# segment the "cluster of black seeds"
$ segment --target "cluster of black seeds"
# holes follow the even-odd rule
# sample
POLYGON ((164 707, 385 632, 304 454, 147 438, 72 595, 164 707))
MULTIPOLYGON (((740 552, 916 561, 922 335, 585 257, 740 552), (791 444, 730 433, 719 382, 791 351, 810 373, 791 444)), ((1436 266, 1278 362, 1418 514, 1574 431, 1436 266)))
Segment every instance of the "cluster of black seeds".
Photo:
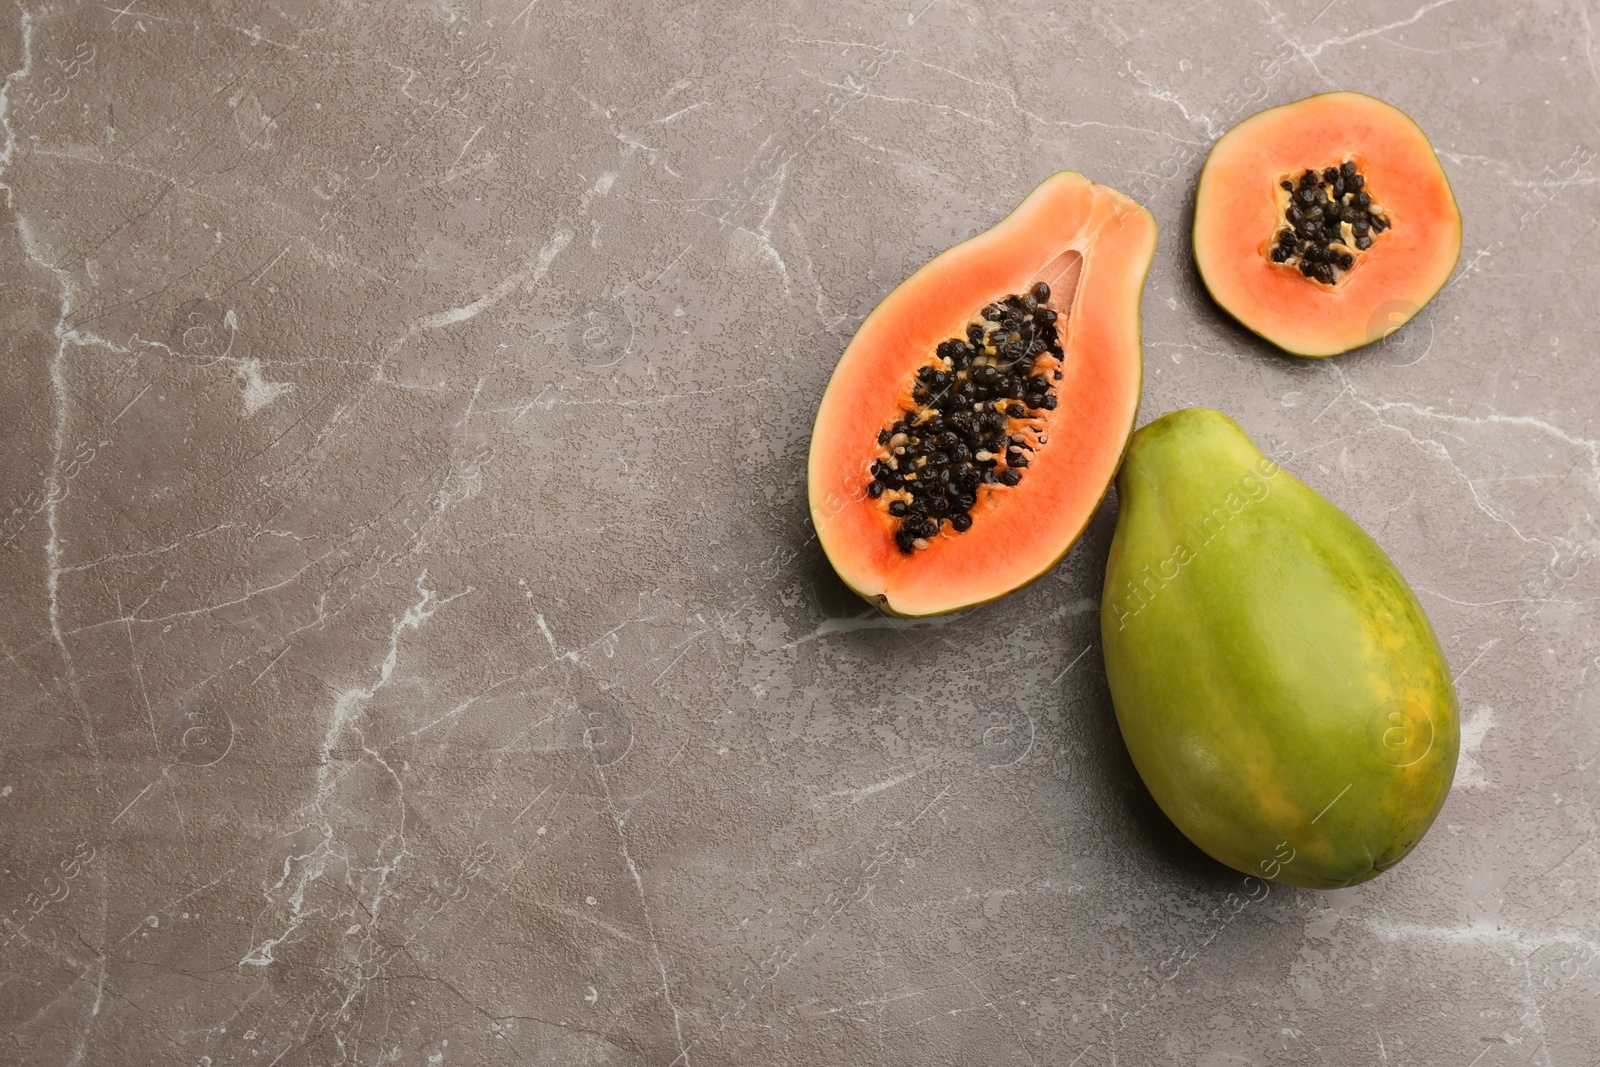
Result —
POLYGON ((1279 184, 1290 196, 1285 218, 1288 225, 1277 233, 1271 253, 1272 261, 1297 267, 1305 277, 1331 286, 1340 272, 1352 269, 1355 259, 1352 249, 1364 251, 1371 247, 1374 236, 1389 228, 1389 220, 1372 209, 1372 197, 1364 190, 1365 180, 1352 161, 1347 161, 1338 167, 1330 167, 1320 173, 1307 169, 1297 183, 1285 179, 1279 184))
POLYGON ((1044 439, 1031 413, 1058 406, 1052 380, 1061 380, 1059 362, 1063 357, 1056 312, 1047 307, 1051 289, 1041 281, 1025 295, 1012 295, 984 308, 962 338, 951 338, 937 345, 937 360, 919 369, 913 389, 914 406, 877 437, 886 454, 872 463, 868 495, 885 500, 888 513, 901 520, 894 536, 897 547, 906 555, 925 546, 947 520, 957 533, 969 530, 980 485, 1019 485, 1030 454, 1044 439))

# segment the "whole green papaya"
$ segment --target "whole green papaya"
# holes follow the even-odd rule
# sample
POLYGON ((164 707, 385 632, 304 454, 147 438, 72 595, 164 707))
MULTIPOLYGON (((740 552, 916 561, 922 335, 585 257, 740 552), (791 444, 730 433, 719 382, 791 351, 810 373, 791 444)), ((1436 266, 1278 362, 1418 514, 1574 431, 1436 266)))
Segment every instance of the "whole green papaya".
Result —
POLYGON ((1432 628, 1410 587, 1379 546, 1342 511, 1264 456, 1235 422, 1220 412, 1192 407, 1170 413, 1137 431, 1116 481, 1120 510, 1107 568, 1101 619, 1106 668, 1119 726, 1138 772, 1165 813, 1200 849, 1237 870, 1301 886, 1331 889, 1366 881, 1397 863, 1417 844, 1442 806, 1453 777, 1459 749, 1459 720, 1452 678, 1432 628))

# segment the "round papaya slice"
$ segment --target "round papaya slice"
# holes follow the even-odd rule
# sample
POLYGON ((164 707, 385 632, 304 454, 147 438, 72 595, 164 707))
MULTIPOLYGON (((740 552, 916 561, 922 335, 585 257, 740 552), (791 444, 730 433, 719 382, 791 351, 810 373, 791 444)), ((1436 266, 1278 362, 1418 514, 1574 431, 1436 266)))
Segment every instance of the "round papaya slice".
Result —
POLYGON ((821 545, 843 582, 893 615, 938 615, 994 599, 1044 574, 1070 549, 1103 499, 1133 430, 1141 387, 1140 296, 1157 238, 1153 216, 1127 197, 1070 171, 1046 179, 999 225, 937 256, 888 295, 865 319, 845 349, 821 400, 810 445, 808 484, 811 517, 821 545))
POLYGON ((1387 103, 1357 92, 1332 92, 1259 112, 1228 131, 1214 145, 1199 177, 1192 243, 1199 272, 1213 298, 1246 328, 1290 353, 1321 358, 1379 340, 1408 322, 1446 283, 1460 255, 1461 219, 1449 182, 1426 135, 1407 115, 1387 103))

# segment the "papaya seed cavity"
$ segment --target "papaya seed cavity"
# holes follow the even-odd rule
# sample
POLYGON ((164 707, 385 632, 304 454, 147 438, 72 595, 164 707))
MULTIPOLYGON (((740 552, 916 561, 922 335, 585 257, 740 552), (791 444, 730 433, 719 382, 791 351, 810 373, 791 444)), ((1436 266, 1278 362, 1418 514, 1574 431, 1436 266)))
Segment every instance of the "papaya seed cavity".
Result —
POLYGON ((957 534, 970 529, 979 493, 986 487, 1013 487, 1021 483, 1031 455, 1043 442, 1043 413, 1057 407, 1055 387, 1064 355, 1058 327, 1058 313, 1049 307, 1050 287, 1041 281, 1023 295, 1010 295, 983 308, 966 328, 964 336, 941 341, 932 359, 918 370, 912 387, 912 405, 878 435, 879 456, 871 462, 867 493, 899 522, 893 537, 900 552, 908 555, 927 547, 947 522, 957 534))
POLYGON ((1365 188, 1366 180, 1352 160, 1347 161, 1320 171, 1307 169, 1295 180, 1286 177, 1279 181, 1279 226, 1268 251, 1272 261, 1298 269, 1305 278, 1329 286, 1356 265, 1358 255, 1370 249, 1375 239, 1392 225, 1375 205, 1370 191, 1365 188))

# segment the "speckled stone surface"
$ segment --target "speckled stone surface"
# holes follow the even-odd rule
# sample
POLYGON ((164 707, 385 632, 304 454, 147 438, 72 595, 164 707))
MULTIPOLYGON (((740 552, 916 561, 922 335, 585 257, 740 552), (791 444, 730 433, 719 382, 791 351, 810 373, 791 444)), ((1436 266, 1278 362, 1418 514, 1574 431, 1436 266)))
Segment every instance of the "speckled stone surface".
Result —
POLYGON ((23 2, 0 13, 3 86, 0 452, 0 1061, 24 1065, 729 1064, 1391 1065, 1591 1067, 1600 1060, 1600 725, 1600 440, 1593 244, 1600 193, 1600 95, 1592 5, 1459 2, 973 5, 695 5, 508 0, 354 3, 23 2), (939 250, 994 223, 1046 174, 1071 167, 1141 199, 1163 227, 1144 302, 1146 420, 1180 405, 1218 406, 1374 534, 1413 582, 1457 673, 1465 736, 1456 786, 1434 830, 1397 870, 1348 891, 1254 890, 1183 841, 1142 790, 1117 733, 1098 649, 1097 608, 1115 498, 1057 570, 1015 596, 950 618, 908 623, 877 616, 834 579, 807 525, 803 467, 812 412, 848 334, 886 290, 939 250), (1208 303, 1186 248, 1194 179, 1211 139, 1254 109, 1336 87, 1371 91, 1413 114, 1437 145, 1466 219, 1461 265, 1426 312, 1384 344, 1321 363, 1275 355, 1208 303))

